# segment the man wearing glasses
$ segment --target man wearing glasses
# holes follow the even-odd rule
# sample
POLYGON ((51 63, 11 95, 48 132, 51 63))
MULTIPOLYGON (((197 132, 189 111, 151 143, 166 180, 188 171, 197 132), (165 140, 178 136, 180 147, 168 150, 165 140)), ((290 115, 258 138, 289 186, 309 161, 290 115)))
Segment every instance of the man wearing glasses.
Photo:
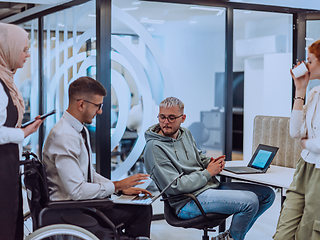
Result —
MULTIPOLYGON (((105 88, 97 81, 89 77, 81 77, 70 84, 68 92, 69 98, 69 104, 67 109, 60 120, 55 125, 50 132, 45 142, 43 150, 43 161, 46 169, 50 199, 51 201, 68 200, 80 200, 100 198, 106 198, 112 194, 120 191, 128 195, 133 195, 142 193, 152 195, 146 189, 132 187, 144 183, 141 181, 147 179, 148 174, 137 174, 124 179, 120 181, 112 181, 100 175, 93 169, 92 160, 92 153, 87 129, 83 124, 91 124, 94 117, 98 114, 102 114, 103 99, 106 94, 105 88)), ((126 235, 133 239, 140 236, 150 237, 150 227, 152 215, 152 210, 151 206, 134 205, 121 205, 115 205, 111 208, 99 208, 116 226, 122 223, 126 235)))
MULTIPOLYGON (((209 213, 234 214, 229 230, 211 239, 213 240, 243 240, 246 234, 259 216, 267 210, 273 203, 275 196, 274 191, 268 187, 245 183, 232 182, 230 183, 221 183, 214 177, 223 170, 225 164, 224 161, 225 156, 221 156, 215 159, 202 154, 197 148, 194 138, 189 130, 180 126, 185 121, 186 117, 184 113, 184 105, 181 100, 173 97, 169 97, 162 101, 159 106, 158 124, 152 126, 145 132, 146 144, 144 155, 144 160, 146 169, 150 176, 159 188, 162 189, 172 181, 178 175, 183 172, 183 175, 166 191, 166 195, 171 196, 178 195, 184 193, 191 193, 197 197, 205 212, 209 213)), ((191 219, 202 214, 192 200, 179 198, 179 199, 169 201, 171 207, 175 209, 177 216, 183 219, 191 219)))

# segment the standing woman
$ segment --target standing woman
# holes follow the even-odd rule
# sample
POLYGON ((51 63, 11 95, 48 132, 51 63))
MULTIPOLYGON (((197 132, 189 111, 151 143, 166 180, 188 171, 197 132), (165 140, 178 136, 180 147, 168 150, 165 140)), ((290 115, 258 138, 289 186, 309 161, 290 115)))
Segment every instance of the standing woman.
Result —
POLYGON ((0 23, 0 196, 0 240, 18 240, 23 239, 23 220, 22 203, 21 184, 19 170, 19 161, 21 154, 23 139, 38 129, 43 120, 38 120, 24 129, 20 129, 24 112, 24 102, 22 96, 14 82, 13 76, 18 68, 22 68, 26 60, 30 55, 29 53, 28 34, 25 30, 15 25, 10 24, 0 23))
POLYGON ((309 80, 320 79, 320 40, 318 40, 308 47, 308 64, 307 62, 308 73, 301 77, 295 78, 291 69, 291 73, 296 88, 293 109, 290 121, 290 136, 300 139, 300 143, 303 149, 301 153, 301 157, 298 162, 293 180, 286 194, 286 198, 279 219, 276 232, 273 237, 277 240, 311 240, 320 239, 320 86, 316 86, 309 92, 306 105, 304 105, 304 101, 309 80))

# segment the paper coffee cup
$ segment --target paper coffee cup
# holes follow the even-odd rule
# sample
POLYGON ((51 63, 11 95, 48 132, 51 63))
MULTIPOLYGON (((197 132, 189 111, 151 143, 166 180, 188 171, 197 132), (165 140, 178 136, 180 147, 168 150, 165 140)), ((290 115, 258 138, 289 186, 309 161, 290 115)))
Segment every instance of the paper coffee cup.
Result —
POLYGON ((306 72, 308 72, 308 70, 304 62, 301 63, 301 64, 296 67, 297 68, 292 69, 292 71, 295 77, 298 78, 304 75, 305 75, 306 72))

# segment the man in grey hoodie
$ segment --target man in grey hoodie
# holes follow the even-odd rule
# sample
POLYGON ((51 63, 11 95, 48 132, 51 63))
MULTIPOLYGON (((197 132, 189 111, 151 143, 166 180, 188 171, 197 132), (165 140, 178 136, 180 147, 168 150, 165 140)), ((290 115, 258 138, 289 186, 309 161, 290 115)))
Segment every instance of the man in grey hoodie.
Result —
MULTIPOLYGON (((194 138, 189 130, 180 126, 185 121, 186 117, 184 113, 184 105, 181 100, 173 97, 169 97, 161 102, 159 106, 159 124, 153 125, 145 132, 146 144, 144 155, 146 169, 150 176, 161 190, 167 185, 178 175, 182 172, 184 173, 165 193, 170 196, 186 193, 191 193, 195 195, 206 212, 210 212, 226 214, 233 214, 233 218, 229 230, 220 234, 212 239, 238 240, 242 240, 259 216, 267 210, 273 203, 275 196, 274 191, 268 187, 246 183, 230 182, 232 183, 221 183, 214 177, 223 170, 225 164, 224 160, 225 156, 221 156, 215 159, 202 154, 197 148, 194 138)), ((194 202, 187 199, 180 200, 171 200, 169 203, 175 210, 178 216, 183 219, 189 219, 201 215, 194 202)))

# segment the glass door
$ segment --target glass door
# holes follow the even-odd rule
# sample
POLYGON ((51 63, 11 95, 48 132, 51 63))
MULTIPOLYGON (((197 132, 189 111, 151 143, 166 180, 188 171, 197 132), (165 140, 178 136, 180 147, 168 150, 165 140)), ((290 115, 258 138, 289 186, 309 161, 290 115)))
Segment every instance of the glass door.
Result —
MULTIPOLYGON (((320 39, 320 12, 316 14, 311 15, 313 19, 307 20, 306 21, 305 41, 305 59, 307 59, 308 49, 309 46, 314 42, 320 39)), ((320 80, 312 80, 314 81, 310 81, 309 84, 307 91, 308 92, 314 87, 320 85, 320 80)), ((304 59, 300 59, 298 60, 302 60, 304 59)))

